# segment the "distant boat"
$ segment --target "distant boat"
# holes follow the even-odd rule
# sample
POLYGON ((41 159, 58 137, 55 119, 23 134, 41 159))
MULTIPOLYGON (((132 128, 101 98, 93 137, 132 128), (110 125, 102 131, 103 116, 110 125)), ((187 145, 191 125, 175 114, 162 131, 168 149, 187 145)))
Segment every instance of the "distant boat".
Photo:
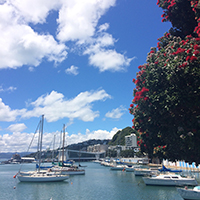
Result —
POLYGON ((147 175, 154 174, 158 173, 158 169, 152 168, 135 168, 134 172, 135 176, 143 176, 147 175))
POLYGON ((125 165, 115 165, 111 167, 110 170, 125 170, 127 166, 125 165))
POLYGON ((32 171, 25 173, 27 172, 21 172, 20 174, 20 170, 18 174, 14 176, 14 178, 17 176, 19 180, 19 181, 24 182, 52 182, 63 181, 69 178, 69 176, 67 175, 63 175, 60 173, 52 172, 49 170, 41 171, 41 156, 42 146, 43 128, 44 116, 43 114, 41 121, 40 119, 39 128, 39 143, 38 141, 39 147, 39 160, 38 169, 35 170, 37 171, 32 171))
POLYGON ((192 189, 184 188, 177 188, 177 190, 180 195, 183 199, 192 200, 200 200, 200 186, 196 186, 192 189))
POLYGON ((190 186, 194 186, 198 185, 198 184, 195 178, 191 177, 182 177, 181 175, 172 173, 167 173, 169 174, 161 174, 147 177, 143 177, 143 181, 144 181, 146 185, 150 185, 167 186, 181 186, 185 185, 190 186))
POLYGON ((167 168, 163 165, 161 169, 157 169, 161 172, 174 172, 175 173, 182 172, 182 170, 179 170, 167 168))
POLYGON ((125 170, 127 171, 125 172, 134 172, 134 171, 136 167, 134 166, 127 166, 125 170))
POLYGON ((55 166, 51 168, 51 171, 54 172, 60 173, 66 175, 83 175, 85 174, 85 170, 83 169, 78 169, 80 168, 73 166, 75 167, 63 167, 55 166))

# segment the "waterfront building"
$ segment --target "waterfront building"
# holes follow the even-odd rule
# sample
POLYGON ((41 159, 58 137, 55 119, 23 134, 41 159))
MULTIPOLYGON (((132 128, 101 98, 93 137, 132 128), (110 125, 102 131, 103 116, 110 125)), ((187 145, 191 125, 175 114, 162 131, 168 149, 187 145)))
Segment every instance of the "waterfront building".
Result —
POLYGON ((137 147, 137 136, 134 134, 129 135, 125 136, 125 146, 127 150, 129 149, 133 149, 137 147))

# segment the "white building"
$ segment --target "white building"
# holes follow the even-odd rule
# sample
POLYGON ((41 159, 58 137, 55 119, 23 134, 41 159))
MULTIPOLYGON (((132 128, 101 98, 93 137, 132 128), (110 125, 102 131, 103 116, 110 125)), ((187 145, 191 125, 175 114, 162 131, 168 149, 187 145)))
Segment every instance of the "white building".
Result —
POLYGON ((125 136, 125 143, 126 149, 132 149, 137 147, 137 136, 134 134, 130 134, 132 135, 125 136))

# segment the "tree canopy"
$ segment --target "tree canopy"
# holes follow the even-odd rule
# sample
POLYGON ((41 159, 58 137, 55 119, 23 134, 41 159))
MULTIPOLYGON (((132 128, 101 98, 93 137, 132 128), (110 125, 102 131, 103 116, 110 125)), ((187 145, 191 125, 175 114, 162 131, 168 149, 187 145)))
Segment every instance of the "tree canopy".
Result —
POLYGON ((133 81, 136 86, 133 92, 134 97, 130 106, 130 113, 134 115, 133 124, 133 128, 137 130, 140 134, 138 142, 142 152, 148 153, 149 157, 169 158, 170 160, 183 159, 189 162, 193 162, 200 163, 200 85, 200 4, 199 0, 158 0, 157 5, 163 9, 162 22, 170 21, 172 25, 171 29, 158 39, 157 47, 152 48, 148 54, 147 59, 145 64, 139 66, 139 71, 136 77, 133 81))

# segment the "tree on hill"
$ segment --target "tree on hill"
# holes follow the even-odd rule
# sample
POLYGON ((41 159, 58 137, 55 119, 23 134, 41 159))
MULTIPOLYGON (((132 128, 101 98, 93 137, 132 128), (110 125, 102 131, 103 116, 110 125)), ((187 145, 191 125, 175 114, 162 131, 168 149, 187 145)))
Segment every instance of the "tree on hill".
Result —
POLYGON ((158 0, 157 5, 163 9, 162 21, 170 21, 173 27, 158 40, 157 48, 152 48, 148 54, 146 63, 138 67, 139 71, 136 77, 133 81, 136 86, 133 93, 134 98, 130 107, 130 113, 134 115, 133 124, 133 128, 139 132, 140 137, 138 144, 143 152, 147 152, 150 158, 158 156, 160 158, 167 158, 171 160, 183 159, 189 162, 195 161, 198 165, 200 162, 200 102, 200 26, 200 5, 199 0, 158 0))
POLYGON ((138 135, 137 131, 136 130, 131 128, 132 127, 127 127, 123 129, 118 131, 113 137, 111 141, 110 140, 109 145, 115 146, 116 145, 125 145, 125 136, 130 135, 134 133, 134 134, 138 135))

